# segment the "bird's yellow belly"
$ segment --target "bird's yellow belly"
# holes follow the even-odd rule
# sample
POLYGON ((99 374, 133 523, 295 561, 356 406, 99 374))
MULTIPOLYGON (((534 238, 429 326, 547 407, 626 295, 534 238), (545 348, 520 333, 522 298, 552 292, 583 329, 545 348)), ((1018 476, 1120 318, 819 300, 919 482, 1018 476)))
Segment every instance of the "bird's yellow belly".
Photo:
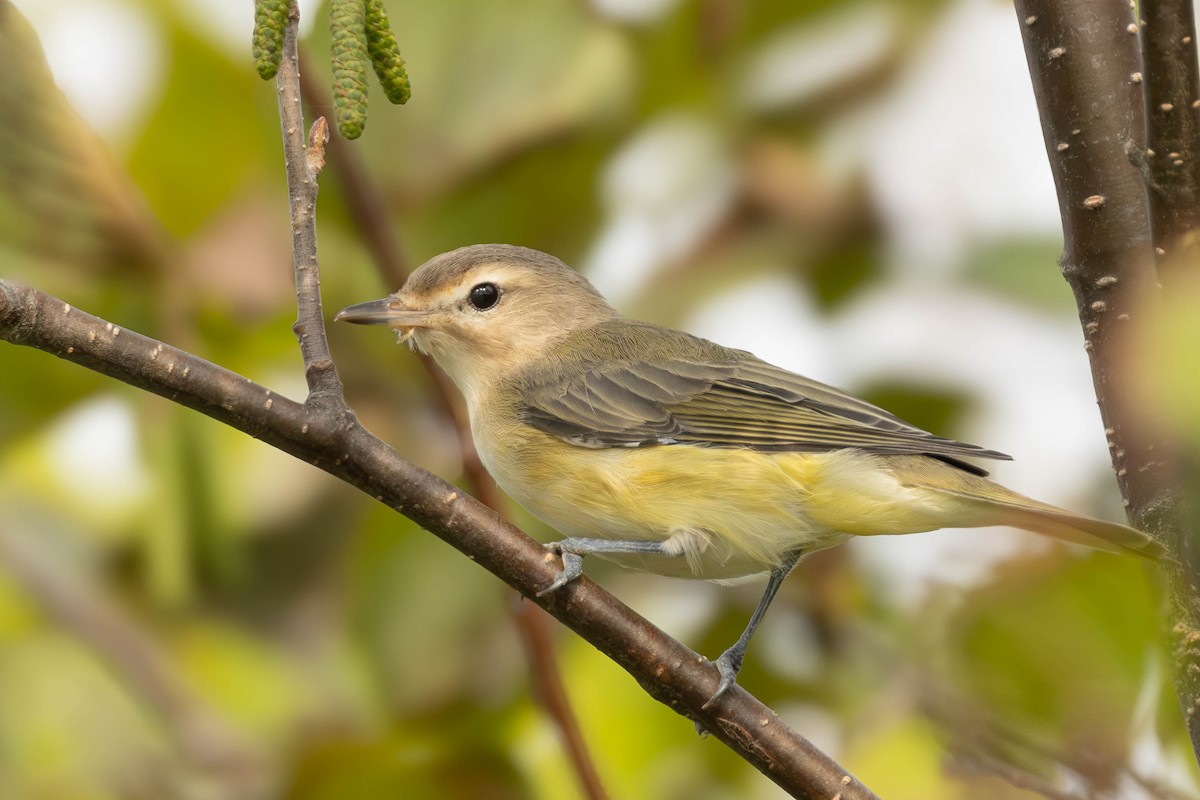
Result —
POLYGON ((671 541, 682 554, 674 557, 620 554, 611 558, 631 567, 661 574, 712 579, 729 579, 763 572, 780 563, 786 553, 796 549, 811 551, 839 544, 852 535, 905 533, 942 527, 946 509, 934 506, 919 490, 903 486, 888 473, 879 458, 854 451, 827 453, 767 453, 745 449, 671 445, 636 448, 585 448, 524 426, 504 437, 507 448, 492 448, 486 438, 477 442, 483 461, 502 487, 522 505, 565 536, 642 541, 671 541))

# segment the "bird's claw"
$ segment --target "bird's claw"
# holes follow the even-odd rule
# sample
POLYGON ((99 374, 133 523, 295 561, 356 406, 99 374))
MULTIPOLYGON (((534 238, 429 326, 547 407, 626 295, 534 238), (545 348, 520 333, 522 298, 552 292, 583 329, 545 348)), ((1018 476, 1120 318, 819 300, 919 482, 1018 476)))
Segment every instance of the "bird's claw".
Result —
POLYGON ((579 577, 582 573, 583 557, 578 554, 562 549, 559 542, 547 544, 547 549, 552 552, 560 553, 563 563, 563 569, 549 585, 537 593, 538 598, 552 593, 579 577))
POLYGON ((722 654, 714 663, 720 674, 720 680, 715 691, 702 707, 703 711, 709 709, 712 704, 736 683, 736 678, 741 666, 740 659, 731 649, 722 654))

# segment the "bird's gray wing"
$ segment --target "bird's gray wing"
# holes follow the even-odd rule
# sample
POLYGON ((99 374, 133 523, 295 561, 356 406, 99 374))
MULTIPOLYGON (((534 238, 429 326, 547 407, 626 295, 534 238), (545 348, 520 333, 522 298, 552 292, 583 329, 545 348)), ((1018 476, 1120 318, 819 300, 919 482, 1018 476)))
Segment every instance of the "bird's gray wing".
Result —
POLYGON ((525 423, 577 445, 595 448, 679 444, 721 447, 740 447, 769 451, 821 452, 850 448, 881 454, 923 454, 942 458, 977 473, 982 471, 957 459, 968 457, 1008 459, 1004 454, 933 435, 847 393, 768 364, 750 354, 726 348, 677 331, 641 326, 641 335, 629 336, 630 331, 592 330, 587 338, 571 342, 570 355, 523 377, 521 416, 525 423))

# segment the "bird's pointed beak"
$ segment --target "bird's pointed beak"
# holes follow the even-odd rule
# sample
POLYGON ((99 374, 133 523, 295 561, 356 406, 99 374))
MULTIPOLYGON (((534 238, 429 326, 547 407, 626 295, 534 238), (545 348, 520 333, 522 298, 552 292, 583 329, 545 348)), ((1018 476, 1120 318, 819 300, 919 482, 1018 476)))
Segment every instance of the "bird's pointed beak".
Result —
POLYGON ((336 314, 334 320, 366 325, 388 325, 394 328, 408 329, 429 326, 430 312, 408 308, 392 295, 382 299, 356 304, 343 309, 336 314))

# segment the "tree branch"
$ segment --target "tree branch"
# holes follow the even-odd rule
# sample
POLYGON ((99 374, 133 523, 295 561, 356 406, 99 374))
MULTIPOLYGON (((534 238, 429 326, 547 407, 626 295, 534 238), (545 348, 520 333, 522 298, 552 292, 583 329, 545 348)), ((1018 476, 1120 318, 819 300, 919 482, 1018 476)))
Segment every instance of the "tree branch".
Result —
POLYGON ((1075 294, 1117 477, 1134 521, 1158 493, 1158 481, 1152 479, 1158 459, 1153 443, 1136 440, 1142 427, 1117 362, 1122 345, 1130 340, 1136 320, 1156 293, 1145 190, 1138 170, 1129 159, 1142 149, 1135 139, 1143 128, 1139 85, 1131 76, 1139 70, 1135 36, 1127 30, 1133 19, 1124 0, 1017 0, 1016 4, 1049 159, 1058 193, 1065 245, 1059 266, 1075 294))
POLYGON ((96 318, 44 293, 0 280, 0 339, 42 350, 192 408, 310 463, 357 488, 420 524, 541 606, 630 673, 652 697, 697 722, 794 797, 851 800, 876 797, 818 749, 779 721, 773 712, 738 686, 720 697, 708 710, 702 708, 720 680, 712 664, 656 628, 585 577, 545 597, 535 595, 561 571, 559 560, 491 510, 444 481, 402 459, 389 446, 363 429, 351 411, 325 410, 290 400, 237 374, 178 349, 96 318))
MULTIPOLYGON (((486 507, 431 474, 401 459, 392 449, 364 429, 343 401, 340 383, 328 349, 320 303, 315 234, 316 178, 324 162, 325 129, 319 119, 305 147, 302 135, 295 42, 296 6, 292 4, 279 76, 279 96, 292 212, 298 307, 297 330, 310 391, 306 403, 296 402, 201 358, 84 313, 44 293, 0 280, 0 339, 40 349, 192 408, 306 461, 347 482, 424 526, 531 599, 562 570, 558 559, 486 507)), ((702 707, 717 686, 718 675, 711 663, 662 633, 589 580, 583 578, 536 602, 632 674, 653 697, 692 718, 796 798, 870 798, 875 797, 824 754, 778 721, 773 712, 740 688, 734 688, 706 710, 702 707)))
MULTIPOLYGON (((1169 290, 1194 290, 1196 274, 1200 271, 1200 93, 1193 6, 1190 0, 1144 0, 1138 5, 1141 18, 1139 29, 1145 85, 1145 103, 1147 150, 1145 175, 1158 281, 1169 290)), ((1174 453, 1170 456, 1176 490, 1165 505, 1174 529, 1176 563, 1171 566, 1170 576, 1177 691, 1194 750, 1200 762, 1200 582, 1200 517, 1188 490, 1194 494, 1198 475, 1195 457, 1182 458, 1174 453)))
POLYGON ((1196 231, 1200 224, 1200 134, 1197 117, 1200 112, 1200 73, 1198 69, 1193 6, 1191 0, 1142 0, 1139 10, 1142 18, 1139 30, 1145 91, 1147 180, 1151 227, 1162 277, 1182 268, 1195 270, 1200 248, 1196 231))
POLYGON ((308 403, 342 410, 345 406, 341 383, 330 353, 321 305, 317 247, 315 206, 318 189, 317 179, 325 161, 324 147, 330 136, 325 117, 317 118, 305 142, 300 90, 297 44, 298 9, 294 0, 290 7, 288 24, 285 29, 282 57, 276 80, 292 226, 294 272, 297 296, 298 316, 293 328, 300 345, 309 390, 308 403))
MULTIPOLYGON (((1137 138, 1146 130, 1141 87, 1158 99, 1182 91, 1173 77, 1166 80, 1170 90, 1159 89, 1160 74, 1143 74, 1135 23, 1126 0, 1016 0, 1016 6, 1048 154, 1058 194, 1065 242, 1060 267, 1076 298, 1100 408, 1116 474, 1130 521, 1160 541, 1171 555, 1167 572, 1172 586, 1177 690, 1194 750, 1200 757, 1200 604, 1183 547, 1185 525, 1179 459, 1130 384, 1126 361, 1136 350, 1139 329, 1153 316, 1160 299, 1151 233, 1154 170, 1137 138), (1152 199, 1148 201, 1143 172, 1150 177, 1152 199)), ((1156 116, 1151 135, 1168 138, 1188 134, 1180 116, 1156 116)), ((1167 231, 1189 216, 1183 212, 1183 197, 1156 206, 1167 231)))

